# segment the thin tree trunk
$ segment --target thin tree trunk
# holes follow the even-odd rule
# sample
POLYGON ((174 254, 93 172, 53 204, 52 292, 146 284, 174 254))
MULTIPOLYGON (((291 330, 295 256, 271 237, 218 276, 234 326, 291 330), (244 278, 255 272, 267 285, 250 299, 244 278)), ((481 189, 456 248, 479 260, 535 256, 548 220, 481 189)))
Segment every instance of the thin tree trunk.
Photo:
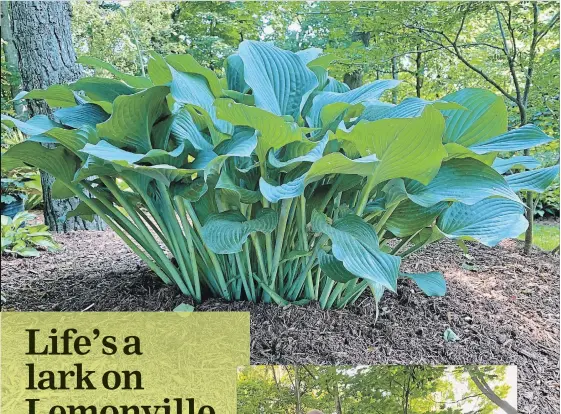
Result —
POLYGON ((486 381, 484 377, 477 368, 467 368, 470 377, 480 391, 495 404, 504 411, 508 414, 516 414, 518 411, 506 401, 500 398, 493 390, 486 381))
POLYGON ((294 366, 295 370, 294 390, 296 401, 296 405, 295 410, 296 414, 303 414, 302 410, 301 401, 300 379, 300 367, 297 365, 294 366))
POLYGON ((335 406, 336 414, 343 414, 343 411, 341 399, 340 397, 338 384, 339 383, 335 382, 333 392, 334 392, 335 400, 335 406))
MULTIPOLYGON (((396 80, 398 79, 397 57, 392 57, 391 62, 391 64, 392 78, 396 80)), ((392 88, 392 102, 393 104, 397 104, 398 97, 396 88, 392 88)))
POLYGON ((416 96, 421 99, 421 91, 423 84, 424 78, 423 71, 424 73, 422 62, 422 53, 419 51, 421 46, 417 45, 416 61, 416 70, 415 75, 416 81, 415 85, 416 91, 416 96))
MULTIPOLYGON (((65 1, 13 1, 11 5, 11 18, 13 38, 19 58, 19 66, 23 90, 44 89, 51 85, 72 82, 80 78, 82 72, 80 66, 76 64, 76 57, 72 42, 70 27, 70 4, 65 1)), ((52 198, 51 189, 55 178, 41 171, 41 179, 43 194, 45 222, 52 231, 93 230, 103 229, 104 225, 97 215, 91 223, 77 216, 63 221, 68 211, 74 209, 79 203, 78 197, 59 201, 52 198)), ((30 101, 28 106, 30 116, 42 114, 52 116, 52 111, 44 101, 30 101)))
MULTIPOLYGON (((21 85, 21 78, 19 73, 18 60, 18 54, 13 39, 10 11, 10 2, 6 1, 0 1, 1 13, 1 37, 4 42, 3 45, 3 49, 6 62, 6 68, 10 75, 8 80, 10 85, 10 91, 12 100, 22 90, 21 85)), ((24 114, 24 106, 22 100, 13 101, 14 110, 17 118, 22 119, 22 115, 24 114)))

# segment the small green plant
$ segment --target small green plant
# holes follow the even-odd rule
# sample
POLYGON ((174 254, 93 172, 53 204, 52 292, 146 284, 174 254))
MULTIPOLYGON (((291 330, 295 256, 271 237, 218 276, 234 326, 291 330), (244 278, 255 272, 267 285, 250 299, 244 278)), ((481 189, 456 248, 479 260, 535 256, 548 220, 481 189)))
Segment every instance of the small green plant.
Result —
POLYGON ((16 214, 13 219, 3 215, 1 217, 1 254, 13 254, 23 257, 33 257, 41 255, 36 248, 42 248, 51 251, 56 251, 59 247, 57 243, 53 240, 52 236, 48 231, 48 226, 42 225, 26 225, 26 222, 33 220, 37 217, 27 211, 23 211, 16 214))
POLYGON ((52 120, 39 115, 24 123, 6 116, 3 121, 30 136, 26 141, 9 149, 4 158, 43 169, 57 178, 53 187, 57 197, 76 195, 82 201, 69 215, 99 215, 164 282, 175 285, 197 303, 210 295, 228 300, 273 301, 282 305, 317 300, 323 308, 342 307, 354 302, 369 288, 378 302, 386 290, 396 292, 398 279, 411 279, 428 295, 445 295, 446 286, 442 273, 409 274, 399 270, 403 258, 441 238, 476 240, 492 247, 505 238, 518 236, 527 226, 523 204, 515 192, 548 185, 552 171, 539 175, 512 174, 509 183, 492 166, 499 151, 519 151, 552 140, 532 124, 507 132, 507 109, 501 98, 486 90, 464 89, 433 102, 411 97, 394 106, 379 100, 386 91, 399 85, 396 80, 380 80, 353 90, 328 75, 329 57, 314 49, 293 53, 266 43, 246 41, 227 59, 223 79, 188 55, 152 56, 147 67, 148 77, 131 76, 95 59, 81 59, 82 63, 100 66, 110 71, 116 79, 91 77, 19 96, 28 99, 43 99, 59 109, 52 120))

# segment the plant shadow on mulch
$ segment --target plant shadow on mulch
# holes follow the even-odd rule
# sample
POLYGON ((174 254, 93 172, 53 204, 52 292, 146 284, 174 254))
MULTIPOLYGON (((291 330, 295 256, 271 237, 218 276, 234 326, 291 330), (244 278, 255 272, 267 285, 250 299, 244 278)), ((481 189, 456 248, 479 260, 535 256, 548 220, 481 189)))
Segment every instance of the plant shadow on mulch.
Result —
MULTIPOLYGON (((386 294, 382 300, 379 319, 375 324, 375 307, 372 297, 365 295, 353 306, 343 310, 322 311, 317 305, 280 307, 272 304, 228 303, 210 299, 197 306, 197 311, 251 311, 251 363, 256 364, 442 364, 453 365, 474 364, 518 365, 519 412, 524 413, 559 413, 559 257, 535 248, 529 256, 522 255, 520 243, 509 240, 494 248, 468 243, 470 257, 466 258, 454 243, 446 241, 410 257, 404 264, 404 270, 419 272, 434 270, 444 272, 449 290, 444 298, 427 298, 410 282, 401 282, 397 294, 386 294), (457 343, 446 343, 442 333, 449 327, 461 338, 457 343)), ((54 236, 64 249, 57 253, 43 253, 39 259, 2 258, 2 311, 169 311, 186 300, 176 289, 162 284, 111 231, 99 232, 78 232, 54 236)))

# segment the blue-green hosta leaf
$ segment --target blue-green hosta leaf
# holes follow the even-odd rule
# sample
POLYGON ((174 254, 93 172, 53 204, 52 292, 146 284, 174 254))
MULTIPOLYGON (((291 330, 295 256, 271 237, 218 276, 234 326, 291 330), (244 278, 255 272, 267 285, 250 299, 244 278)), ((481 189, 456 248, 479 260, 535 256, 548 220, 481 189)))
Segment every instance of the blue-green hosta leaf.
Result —
POLYGON ((55 180, 51 188, 51 197, 54 199, 67 199, 75 196, 74 192, 67 187, 63 182, 59 180, 55 180))
POLYGON ((222 88, 215 72, 201 65, 189 54, 173 54, 166 56, 165 60, 175 69, 181 72, 193 74, 202 76, 206 81, 210 90, 215 97, 220 97, 222 94, 222 88))
POLYGON ((495 160, 497 153, 493 152, 486 154, 477 154, 469 149, 459 144, 453 143, 448 143, 443 146, 447 152, 447 156, 444 160, 448 160, 458 158, 471 158, 476 159, 482 162, 487 165, 491 166, 495 160))
POLYGON ((380 161, 375 168, 374 184, 395 178, 410 178, 426 184, 437 174, 442 160, 447 154, 442 143, 442 135, 444 128, 444 119, 439 111, 429 106, 425 109, 420 117, 397 119, 384 119, 372 122, 360 122, 349 133, 341 132, 336 133, 338 138, 349 141, 354 144, 359 152, 364 157, 375 153, 380 161))
POLYGON ((189 112, 185 109, 181 109, 174 117, 174 119, 171 128, 172 137, 177 141, 175 142, 188 141, 196 150, 203 151, 211 151, 213 148, 212 144, 204 137, 197 127, 189 112))
MULTIPOLYGON (((226 140, 217 145, 212 153, 207 153, 209 157, 208 161, 202 169, 204 169, 205 180, 211 175, 216 175, 220 174, 221 169, 227 159, 231 157, 241 157, 248 158, 251 156, 257 145, 257 132, 251 132, 251 130, 240 130, 233 135, 231 139, 226 140)), ((198 166, 202 157, 204 157, 206 153, 200 153, 193 164, 198 166)))
POLYGON ((333 255, 329 254, 324 251, 320 249, 318 253, 318 262, 321 269, 324 274, 328 277, 332 279, 337 282, 345 283, 357 278, 357 276, 353 274, 346 269, 341 261, 336 259, 333 255))
POLYGON ((469 146, 469 149, 478 154, 485 154, 490 152, 505 151, 515 151, 527 149, 550 142, 554 139, 548 136, 536 126, 531 124, 527 124, 517 129, 511 130, 505 133, 477 143, 469 146))
POLYGON ((149 77, 155 86, 161 85, 165 85, 169 84, 172 80, 172 76, 171 71, 166 60, 162 56, 152 50, 149 54, 150 56, 147 66, 147 70, 149 77))
POLYGON ((327 82, 327 83, 322 90, 325 92, 329 92, 344 93, 350 91, 350 88, 346 84, 335 79, 331 77, 328 77, 327 82))
POLYGON ((216 184, 215 188, 234 194, 238 201, 238 205, 240 202, 248 204, 252 204, 257 202, 261 199, 261 195, 259 191, 250 190, 241 186, 237 185, 226 171, 222 171, 218 180, 216 184))
MULTIPOLYGON (((74 217, 80 217, 86 221, 93 222, 96 213, 91 209, 88 205, 81 201, 75 208, 67 213, 64 218, 67 219, 74 217)), ((106 209, 99 200, 95 199, 91 199, 91 203, 97 204, 100 209, 105 211, 106 209)))
POLYGON ((428 207, 443 201, 458 201, 470 205, 474 204, 488 197, 498 196, 521 202, 502 176, 492 168, 477 160, 469 158, 454 159, 444 162, 435 178, 427 186, 411 179, 405 184, 409 199, 422 206, 428 207))
POLYGON ((431 105, 436 109, 441 110, 466 110, 462 106, 455 102, 435 101, 430 101, 418 98, 406 98, 397 105, 393 105, 380 102, 373 105, 367 105, 359 118, 361 120, 374 121, 379 119, 394 118, 409 118, 421 116, 426 106, 431 105))
POLYGON ((311 168, 304 174, 296 179, 278 186, 271 185, 261 176, 259 183, 260 191, 268 201, 275 203, 282 199, 293 198, 303 194, 306 185, 319 179, 328 174, 350 174, 362 176, 367 176, 372 174, 378 161, 375 155, 355 159, 351 159, 342 154, 337 152, 328 154, 312 164, 311 168))
POLYGON ((58 143, 62 145, 83 159, 86 158, 79 152, 88 144, 98 144, 99 140, 95 127, 85 126, 83 128, 72 130, 60 128, 54 128, 44 133, 44 136, 52 138, 58 143))
POLYGON ((107 102, 112 103, 118 97, 122 95, 131 95, 139 91, 117 80, 107 78, 89 77, 84 77, 68 86, 75 91, 83 91, 88 97, 94 101, 107 102))
MULTIPOLYGON (((292 164, 304 162, 314 162, 320 159, 323 155, 325 149, 330 138, 326 135, 323 139, 318 142, 313 144, 314 145, 311 150, 302 155, 287 159, 286 161, 282 161, 277 158, 273 152, 269 152, 268 160, 270 165, 276 168, 280 169, 284 167, 288 166, 292 164)), ((299 142, 292 143, 301 147, 307 146, 305 141, 299 142)))
POLYGON ((416 273, 412 274, 408 273, 400 273, 401 277, 412 279, 424 293, 428 296, 445 296, 446 292, 446 282, 441 272, 429 272, 427 273, 416 273))
POLYGON ((208 217, 202 229, 202 235, 203 241, 208 248, 215 253, 220 254, 228 254, 240 252, 245 242, 250 234, 255 232, 270 233, 276 228, 278 220, 278 215, 274 210, 268 209, 263 209, 257 214, 255 219, 247 220, 243 214, 238 211, 229 211, 212 215, 208 217))
POLYGON ((105 139, 114 145, 120 147, 134 147, 139 153, 145 153, 152 149, 151 138, 151 130, 155 123, 161 118, 169 113, 166 98, 170 88, 163 86, 156 86, 133 95, 121 96, 115 99, 113 112, 110 118, 105 122, 97 125, 98 132, 99 136, 105 139))
POLYGON ((312 214, 312 227, 313 231, 325 234, 332 240, 332 253, 335 258, 341 261, 347 270, 358 277, 374 282, 379 283, 392 291, 396 291, 398 273, 401 259, 383 252, 378 248, 378 241, 375 230, 360 218, 354 215, 348 215, 335 222, 333 226, 329 225, 325 215, 314 210, 312 214))
POLYGON ((72 107, 76 105, 76 100, 72 91, 67 85, 53 85, 43 90, 39 89, 28 92, 24 91, 17 94, 14 98, 15 101, 22 99, 44 99, 50 107, 72 107))
POLYGON ((304 64, 308 65, 308 64, 316 59, 322 54, 323 50, 319 48, 312 47, 304 50, 297 51, 296 54, 304 63, 304 64))
POLYGON ((446 117, 446 126, 443 139, 444 143, 449 143, 453 142, 461 145, 465 147, 469 147, 478 144, 507 131, 507 113, 506 106, 502 97, 498 96, 491 91, 472 88, 468 88, 448 95, 442 98, 443 101, 451 102, 455 102, 467 109, 465 110, 447 110, 442 112, 446 117))
POLYGON ((1 119, 2 123, 8 126, 18 128, 23 134, 31 136, 35 135, 39 135, 53 128, 61 127, 61 125, 55 122, 50 119, 45 115, 37 115, 28 120, 24 122, 10 116, 2 114, 1 119))
POLYGON ((559 175, 559 164, 551 167, 526 171, 509 175, 505 177, 507 184, 515 191, 531 191, 539 193, 543 193, 559 175))
POLYGON ((63 182, 70 183, 73 179, 73 177, 78 168, 79 162, 78 158, 63 146, 58 146, 54 148, 47 148, 36 142, 24 141, 10 148, 3 156, 2 162, 11 158, 18 160, 26 164, 47 172, 63 182))
POLYGON ((316 76, 295 53, 280 49, 271 44, 252 41, 243 41, 239 47, 239 55, 243 61, 245 82, 252 88, 256 106, 279 116, 288 115, 297 121, 300 117, 300 112, 308 96, 318 84, 316 76))
POLYGON ((175 182, 170 185, 170 192, 175 196, 179 196, 187 200, 192 202, 196 202, 200 200, 203 195, 208 191, 208 187, 206 183, 202 177, 198 177, 198 178, 190 182, 175 182))
POLYGON ((398 237, 404 237, 412 235, 420 229, 430 226, 438 216, 448 207, 448 203, 442 202, 429 207, 424 207, 414 203, 410 200, 406 200, 398 205, 386 222, 385 227, 393 234, 398 237))
POLYGON ((98 105, 90 103, 86 103, 86 104, 60 109, 54 112, 55 118, 64 125, 74 128, 80 128, 84 126, 90 126, 94 127, 98 124, 107 121, 109 115, 98 105))
POLYGON ((261 162, 265 162, 268 149, 278 149, 286 145, 291 142, 302 140, 302 132, 296 123, 287 121, 282 118, 262 109, 235 103, 234 101, 227 99, 217 99, 214 104, 216 108, 218 117, 238 126, 244 126, 252 128, 259 131, 257 147, 256 152, 261 162))
POLYGON ((234 54, 229 56, 226 60, 225 65, 225 69, 228 88, 230 89, 244 94, 250 90, 249 85, 245 82, 244 73, 244 66, 243 61, 238 54, 234 54))
POLYGON ((532 169, 536 168, 540 166, 540 162, 534 158, 530 156, 515 156, 507 159, 496 158, 492 165, 495 170, 501 174, 503 174, 512 169, 524 168, 527 169, 532 169))
POLYGON ((324 107, 330 104, 337 103, 346 103, 352 105, 366 102, 380 98, 384 92, 397 86, 400 81, 393 80, 379 80, 360 87, 356 89, 341 93, 335 92, 325 92, 320 93, 314 98, 312 106, 308 114, 305 115, 309 125, 313 127, 320 127, 320 115, 324 107))
POLYGON ((77 59, 77 63, 81 63, 82 64, 99 68, 106 70, 119 79, 120 79, 129 85, 134 88, 149 88, 153 85, 150 79, 145 77, 129 75, 119 71, 112 65, 108 63, 102 61, 96 58, 88 56, 82 56, 77 59))
POLYGON ((437 226, 448 238, 457 239, 474 239, 488 246, 494 246, 504 239, 517 237, 526 230, 528 223, 524 216, 524 207, 519 203, 503 198, 488 198, 470 206, 456 202, 437 219, 437 226))

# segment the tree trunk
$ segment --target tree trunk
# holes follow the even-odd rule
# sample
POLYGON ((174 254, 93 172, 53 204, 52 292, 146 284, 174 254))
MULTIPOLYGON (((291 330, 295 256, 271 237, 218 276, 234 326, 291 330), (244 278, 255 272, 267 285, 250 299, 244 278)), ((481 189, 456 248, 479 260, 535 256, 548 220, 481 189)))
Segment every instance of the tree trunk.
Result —
MULTIPOLYGON (((10 14, 10 2, 6 1, 0 1, 1 13, 1 37, 4 42, 3 45, 3 49, 6 62, 6 69, 10 74, 8 79, 10 87, 11 98, 13 99, 21 90, 21 78, 19 74, 18 59, 18 54, 13 39, 12 28, 10 14)), ((24 113, 24 106, 22 100, 13 101, 13 105, 16 117, 21 120, 24 113)))
POLYGON ((294 367, 295 371, 294 390, 295 394, 296 404, 295 410, 296 414, 303 414, 302 410, 301 401, 300 377, 300 367, 296 365, 294 367))
MULTIPOLYGON (((392 57, 391 62, 392 78, 396 80, 398 79, 398 74, 397 59, 396 57, 392 57)), ((398 97, 396 88, 392 88, 392 102, 393 104, 397 104, 398 97)))
POLYGON ((346 73, 343 80, 346 85, 351 89, 355 89, 363 85, 363 75, 362 70, 358 69, 350 73, 346 73))
POLYGON ((419 45, 417 45, 416 62, 416 70, 415 74, 416 82, 415 86, 416 90, 416 96, 421 99, 421 90, 423 85, 424 77, 424 73, 423 75, 424 70, 422 62, 422 52, 419 51, 420 49, 419 45))
POLYGON ((339 387, 337 382, 335 382, 334 387, 335 402, 335 406, 336 414, 343 414, 343 411, 342 404, 339 391, 339 387))
POLYGON ((515 414, 519 411, 513 407, 506 401, 500 398, 487 383, 484 377, 481 373, 477 368, 467 368, 470 377, 480 391, 495 404, 500 408, 507 414, 515 414))
MULTIPOLYGON (((44 89, 54 84, 68 83, 78 80, 81 75, 81 68, 76 62, 76 57, 72 42, 70 26, 70 4, 65 1, 12 1, 11 6, 11 27, 15 45, 19 58, 19 67, 23 90, 44 89)), ((52 199, 51 189, 55 178, 41 171, 41 179, 43 194, 45 222, 49 227, 51 231, 94 230, 102 230, 104 225, 97 215, 91 223, 79 217, 75 217, 62 221, 67 212, 75 208, 79 203, 79 198, 60 200, 52 199)), ((36 101, 30 100, 28 106, 30 116, 42 114, 52 117, 52 111, 44 101, 36 101)))
MULTIPOLYGON (((527 205, 526 216, 528 223, 528 227, 525 234, 524 245, 524 253, 529 255, 533 242, 533 235, 534 213, 535 209, 534 202, 534 193, 530 191, 526 191, 526 201, 527 205)), ((520 102, 518 105, 520 114, 520 126, 523 126, 527 124, 527 111, 526 106, 524 102, 520 102)), ((524 155, 529 155, 530 153, 529 148, 523 151, 524 155)))

